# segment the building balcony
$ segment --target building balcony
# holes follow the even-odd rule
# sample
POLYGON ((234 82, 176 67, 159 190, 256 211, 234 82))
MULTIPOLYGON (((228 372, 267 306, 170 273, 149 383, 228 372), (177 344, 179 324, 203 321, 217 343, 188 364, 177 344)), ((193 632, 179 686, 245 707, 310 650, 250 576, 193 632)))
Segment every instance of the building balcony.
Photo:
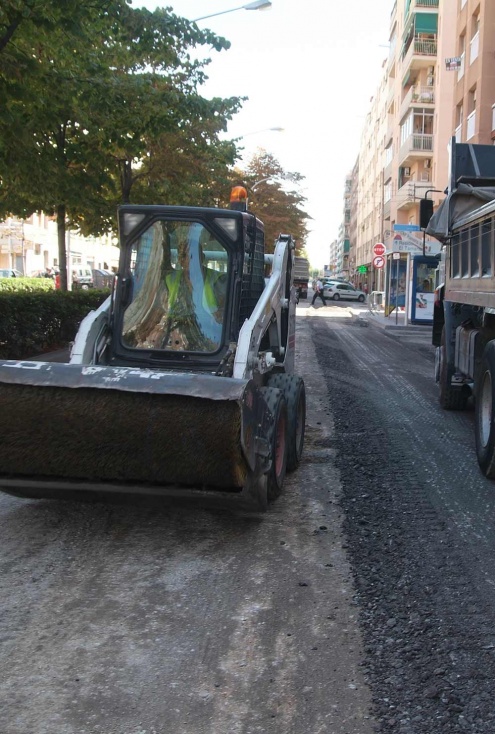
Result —
POLYGON ((431 158, 433 150, 433 134, 413 133, 402 144, 399 151, 399 165, 403 165, 407 161, 412 161, 416 159, 431 158))
POLYGON ((401 121, 408 111, 412 106, 416 106, 424 108, 433 108, 435 100, 434 89, 432 86, 425 86, 417 85, 410 88, 410 89, 402 101, 399 114, 401 121))
POLYGON ((437 55, 438 47, 436 36, 428 39, 418 35, 413 37, 409 43, 404 45, 402 53, 402 64, 404 72, 404 77, 402 83, 404 87, 407 84, 411 75, 411 71, 426 68, 431 65, 437 55))
POLYGON ((466 122, 466 142, 470 140, 475 134, 476 124, 476 109, 467 116, 466 122))
POLYGON ((398 189, 396 200, 397 202, 397 210, 409 210, 419 204, 419 200, 424 197, 426 191, 432 188, 433 184, 429 181, 418 181, 410 180, 398 189))
POLYGON ((473 37, 470 42, 470 64, 472 64, 479 54, 479 30, 473 37))

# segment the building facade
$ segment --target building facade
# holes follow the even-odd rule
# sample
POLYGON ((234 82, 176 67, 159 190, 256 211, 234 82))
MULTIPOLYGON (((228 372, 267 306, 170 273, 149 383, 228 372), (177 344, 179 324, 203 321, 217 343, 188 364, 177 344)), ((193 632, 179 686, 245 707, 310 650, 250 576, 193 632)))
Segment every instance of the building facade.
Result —
POLYGON ((495 39, 495 3, 491 0, 459 0, 459 10, 456 21, 453 61, 455 82, 452 124, 457 142, 492 144, 495 139, 495 65, 494 61, 495 39))
MULTIPOLYGON (((42 213, 38 213, 25 220, 10 217, 0 223, 0 268, 15 269, 28 276, 48 269, 57 269, 59 265, 57 227, 56 220, 42 213)), ((84 237, 72 231, 67 230, 66 239, 66 248, 69 279, 72 271, 82 268, 117 271, 120 251, 114 237, 84 237)))

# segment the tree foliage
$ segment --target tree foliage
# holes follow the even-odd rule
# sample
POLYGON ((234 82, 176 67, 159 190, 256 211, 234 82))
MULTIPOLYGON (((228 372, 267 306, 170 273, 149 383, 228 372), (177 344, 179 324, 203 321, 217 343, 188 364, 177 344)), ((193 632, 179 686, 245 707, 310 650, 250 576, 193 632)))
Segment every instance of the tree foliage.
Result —
POLYGON ((272 253, 275 242, 280 233, 290 234, 296 239, 296 251, 297 255, 303 255, 306 240, 308 233, 308 222, 310 217, 303 209, 306 199, 302 193, 300 187, 305 178, 300 173, 286 172, 281 165, 273 156, 263 149, 258 149, 257 153, 252 157, 244 171, 236 171, 238 182, 247 187, 250 208, 263 222, 265 226, 265 240, 267 244, 267 251, 272 253))
POLYGON ((192 59, 191 50, 202 45, 219 51, 228 48, 228 42, 163 8, 153 11, 131 9, 125 0, 4 0, 0 12, 0 94, 4 103, 0 115, 0 217, 9 214, 25 217, 38 210, 58 216, 60 269, 65 286, 65 228, 67 222, 87 234, 101 234, 115 225, 116 204, 133 200, 145 203, 177 199, 187 190, 191 195, 201 193, 203 201, 209 197, 208 175, 222 179, 236 159, 235 145, 220 142, 218 136, 241 105, 240 98, 206 100, 197 90, 205 82, 208 59, 192 59))

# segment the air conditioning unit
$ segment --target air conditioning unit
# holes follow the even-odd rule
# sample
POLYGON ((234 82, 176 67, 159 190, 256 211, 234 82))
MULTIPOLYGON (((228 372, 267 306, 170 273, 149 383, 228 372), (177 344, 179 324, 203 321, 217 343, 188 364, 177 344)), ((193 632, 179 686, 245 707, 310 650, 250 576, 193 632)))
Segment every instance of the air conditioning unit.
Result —
POLYGON ((410 167, 404 167, 403 169, 403 173, 405 177, 409 177, 410 175, 410 167))
POLYGON ((425 159, 424 162, 424 168, 427 169, 431 168, 431 159, 425 159))

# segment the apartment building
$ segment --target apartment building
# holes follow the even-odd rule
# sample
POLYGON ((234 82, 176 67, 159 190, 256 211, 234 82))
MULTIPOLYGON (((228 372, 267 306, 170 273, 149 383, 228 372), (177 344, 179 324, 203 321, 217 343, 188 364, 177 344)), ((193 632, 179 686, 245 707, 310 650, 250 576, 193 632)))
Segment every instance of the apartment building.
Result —
POLYGON ((357 273, 356 262, 356 251, 358 224, 357 218, 358 216, 358 207, 359 199, 358 195, 359 175, 359 156, 354 165, 350 175, 351 182, 350 199, 350 211, 349 234, 349 279, 356 284, 359 282, 356 277, 357 273))
MULTIPOLYGON (((390 32, 390 51, 388 63, 387 132, 385 144, 384 197, 384 238, 387 249, 391 249, 395 224, 415 226, 419 221, 419 201, 427 193, 437 204, 442 198, 447 181, 448 155, 448 143, 452 133, 452 117, 454 76, 444 63, 454 35, 458 0, 397 0, 392 10, 390 32)), ((414 242, 415 237, 421 242, 422 237, 411 233, 407 236, 414 242)))
MULTIPOLYGON (((456 28, 460 3, 473 3, 477 0, 397 0, 392 5, 389 30, 389 54, 383 65, 376 92, 371 101, 361 138, 358 162, 358 191, 356 240, 351 242, 351 260, 356 268, 366 266, 365 282, 370 290, 385 290, 386 270, 373 267, 373 246, 378 242, 384 243, 388 253, 392 252, 401 237, 404 256, 423 251, 423 234, 417 230, 419 222, 419 203, 426 193, 438 204, 442 199, 447 180, 448 162, 448 143, 454 132, 452 118, 456 72, 445 61, 456 54, 456 28), (408 233, 399 235, 398 228, 408 233)), ((437 243, 428 240, 426 250, 434 253, 437 243)))
MULTIPOLYGON (((26 220, 10 217, 0 223, 0 267, 16 269, 29 276, 34 272, 58 267, 58 245, 57 224, 54 218, 42 213, 36 213, 26 220)), ((66 237, 66 247, 69 277, 73 269, 84 267, 92 269, 117 270, 120 250, 111 234, 104 237, 85 237, 75 232, 67 230, 66 237)))
POLYGON ((386 139, 387 125, 386 107, 388 86, 386 64, 384 63, 382 70, 382 79, 372 100, 361 137, 359 157, 357 194, 358 198, 355 251, 353 257, 356 267, 366 271, 360 272, 359 281, 371 291, 377 288, 381 273, 375 273, 372 265, 373 257, 373 245, 382 241, 384 202, 384 144, 386 139))
POLYGON ((494 61, 495 39, 495 3, 491 0, 457 0, 459 8, 455 30, 454 51, 451 55, 451 65, 456 69, 453 73, 455 77, 454 104, 452 124, 457 142, 492 144, 495 139, 495 65, 494 61))

